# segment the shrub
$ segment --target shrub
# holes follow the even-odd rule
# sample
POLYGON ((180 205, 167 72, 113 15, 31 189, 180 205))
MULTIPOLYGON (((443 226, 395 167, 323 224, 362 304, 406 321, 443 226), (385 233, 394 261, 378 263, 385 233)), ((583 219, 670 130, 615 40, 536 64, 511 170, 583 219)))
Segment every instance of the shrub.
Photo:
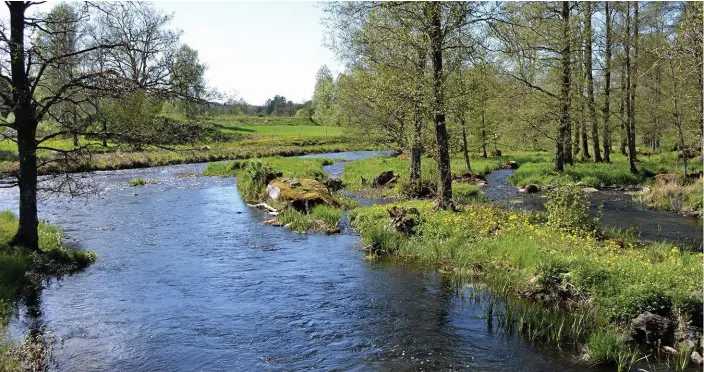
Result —
POLYGON ((258 201, 264 194, 267 183, 277 175, 267 162, 257 159, 250 160, 244 165, 243 170, 238 176, 237 185, 240 192, 246 201, 254 202, 258 201))
POLYGON ((563 185, 556 189, 549 192, 547 196, 548 200, 545 204, 548 214, 548 225, 575 233, 586 233, 594 231, 598 228, 598 219, 592 219, 589 215, 590 203, 587 196, 577 187, 573 185, 563 185))
POLYGON ((143 186, 148 184, 148 182, 142 178, 138 177, 130 181, 128 184, 131 187, 138 187, 143 186))

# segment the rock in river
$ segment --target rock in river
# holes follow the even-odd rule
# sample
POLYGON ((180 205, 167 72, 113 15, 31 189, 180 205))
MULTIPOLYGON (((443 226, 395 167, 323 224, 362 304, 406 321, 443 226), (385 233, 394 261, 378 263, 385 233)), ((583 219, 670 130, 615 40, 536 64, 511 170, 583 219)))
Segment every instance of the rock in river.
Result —
POLYGON ((267 193, 272 200, 282 200, 290 203, 293 208, 300 211, 307 211, 318 205, 324 204, 331 205, 337 205, 337 203, 330 193, 327 187, 322 183, 312 179, 305 179, 283 178, 273 179, 267 187, 267 193))

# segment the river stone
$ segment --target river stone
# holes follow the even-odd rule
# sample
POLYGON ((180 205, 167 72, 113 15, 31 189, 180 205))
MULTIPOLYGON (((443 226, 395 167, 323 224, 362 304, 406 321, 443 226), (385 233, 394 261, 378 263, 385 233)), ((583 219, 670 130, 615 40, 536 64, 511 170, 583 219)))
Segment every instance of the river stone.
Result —
POLYGON ((704 359, 697 351, 693 351, 691 355, 691 361, 696 365, 700 367, 704 366, 704 359))
POLYGON ((663 345, 671 345, 674 337, 674 328, 672 323, 669 319, 649 312, 646 312, 633 319, 631 324, 632 326, 631 337, 640 344, 648 346, 653 346, 658 344, 663 345))
POLYGON ((591 187, 584 187, 583 189, 582 187, 582 192, 587 193, 594 193, 599 191, 598 189, 591 187))
POLYGON ((267 194, 276 196, 276 200, 281 200, 289 202, 290 206, 299 211, 308 211, 314 207, 323 204, 337 206, 337 203, 330 193, 327 187, 319 181, 313 179, 281 178, 274 179, 267 187, 267 194))
POLYGON ((537 193, 539 190, 538 186, 531 184, 532 185, 527 185, 523 188, 519 189, 519 192, 532 193, 537 193))
POLYGON ((267 195, 273 200, 277 200, 278 199, 280 195, 280 188, 272 184, 268 184, 266 188, 267 195))

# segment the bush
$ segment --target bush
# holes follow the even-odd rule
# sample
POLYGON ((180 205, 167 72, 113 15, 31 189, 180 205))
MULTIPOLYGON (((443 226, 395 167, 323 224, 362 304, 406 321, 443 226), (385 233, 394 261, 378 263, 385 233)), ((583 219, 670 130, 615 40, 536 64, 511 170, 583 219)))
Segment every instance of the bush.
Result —
POLYGON ((257 159, 250 160, 244 165, 243 170, 238 176, 237 185, 240 192, 246 201, 255 202, 259 200, 263 197, 267 183, 272 179, 276 177, 276 173, 267 162, 257 159))
POLYGON ((598 219, 592 219, 589 214, 590 203, 587 196, 582 192, 580 188, 573 185, 567 184, 549 192, 547 196, 548 200, 545 204, 548 214, 548 225, 574 233, 586 233, 593 232, 598 229, 598 219))
POLYGON ((130 181, 128 184, 131 187, 138 187, 143 186, 148 184, 148 183, 145 179, 141 178, 138 177, 130 181))

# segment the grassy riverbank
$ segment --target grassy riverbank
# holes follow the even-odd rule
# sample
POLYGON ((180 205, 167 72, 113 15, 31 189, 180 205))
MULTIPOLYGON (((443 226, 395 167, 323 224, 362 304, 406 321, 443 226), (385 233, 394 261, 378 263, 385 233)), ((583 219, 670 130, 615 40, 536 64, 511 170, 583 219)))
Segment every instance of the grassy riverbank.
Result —
MULTIPOLYGON (((377 149, 377 146, 347 136, 342 127, 320 126, 306 119, 277 117, 219 116, 208 119, 204 122, 216 133, 206 141, 202 140, 187 144, 162 145, 158 146, 146 145, 138 148, 126 145, 119 145, 108 142, 104 148, 99 139, 81 137, 79 143, 85 148, 82 152, 84 156, 71 157, 70 161, 64 161, 58 153, 43 148, 37 152, 40 161, 45 162, 39 169, 39 174, 51 174, 67 172, 126 169, 189 163, 241 159, 271 156, 287 156, 369 149, 377 149)), ((0 172, 13 172, 17 170, 18 160, 16 144, 8 140, 0 141, 0 172)), ((43 146, 64 151, 75 149, 71 138, 57 138, 46 142, 43 146)))
POLYGON ((239 192, 246 201, 253 204, 264 202, 268 203, 279 211, 274 219, 267 221, 268 224, 283 226, 299 232, 314 231, 330 233, 339 232, 338 225, 344 208, 350 208, 357 205, 349 199, 333 190, 329 190, 324 184, 327 178, 322 166, 333 164, 337 160, 331 159, 313 158, 270 157, 266 158, 233 161, 225 163, 209 163, 204 171, 204 175, 225 177, 237 176, 237 187, 239 192), (266 192, 267 183, 276 179, 294 181, 277 183, 281 188, 281 198, 275 201, 270 200, 266 192), (297 197, 301 197, 307 200, 323 201, 325 203, 308 208, 306 203, 306 208, 293 208, 297 197), (294 182, 299 186, 293 187, 294 182))
MULTIPOLYGON (((585 229, 563 224, 547 215, 503 210, 495 206, 480 204, 465 205, 457 212, 434 210, 431 201, 411 201, 395 204, 406 209, 415 208, 419 212, 413 234, 398 232, 389 225, 389 205, 359 208, 350 212, 353 225, 359 230, 363 243, 377 252, 385 252, 400 260, 413 260, 467 277, 478 277, 498 294, 514 298, 522 296, 546 305, 537 315, 529 316, 531 311, 539 311, 524 303, 520 306, 508 305, 491 313, 498 314, 520 332, 546 343, 574 343, 578 352, 583 346, 591 362, 624 365, 633 362, 636 348, 626 342, 627 324, 637 315, 647 311, 670 318, 674 324, 681 326, 690 321, 701 327, 702 309, 701 254, 681 251, 678 247, 662 243, 644 244, 634 241, 623 241, 603 236, 591 226, 585 229), (555 307, 580 316, 579 327, 575 328, 576 318, 562 315, 555 307)), ((685 329, 681 327, 675 331, 682 333, 685 329)))
POLYGON ((650 208, 658 210, 672 211, 680 214, 694 216, 702 216, 704 207, 704 184, 701 177, 697 180, 683 179, 679 176, 669 180, 665 179, 657 180, 647 189, 642 192, 639 196, 640 201, 650 208))
MULTIPOLYGON (((657 174, 668 173, 680 173, 682 169, 681 159, 678 163, 676 152, 666 152, 647 156, 640 156, 637 165, 639 173, 634 175, 630 171, 627 157, 619 154, 612 154, 612 163, 575 162, 575 165, 565 165, 565 171, 561 174, 553 170, 551 161, 530 162, 526 164, 522 163, 519 169, 509 178, 510 182, 518 186, 533 185, 543 186, 574 182, 581 182, 587 186, 595 187, 640 185, 649 181, 657 174)), ((689 166, 689 171, 695 173, 700 172, 702 168, 701 161, 689 166)))
POLYGON ((20 248, 11 247, 9 243, 17 229, 17 218, 10 212, 0 212, 0 371, 10 371, 43 370, 33 368, 44 365, 49 361, 41 358, 47 358, 43 343, 31 345, 39 336, 35 335, 27 337, 22 343, 16 344, 7 341, 5 328, 10 318, 15 314, 19 302, 23 296, 27 295, 28 288, 34 288, 33 293, 41 287, 41 281, 49 277, 74 273, 83 269, 93 263, 96 258, 95 253, 74 249, 68 249, 63 243, 63 233, 60 229, 42 222, 39 226, 40 251, 36 252, 28 252, 20 248))

